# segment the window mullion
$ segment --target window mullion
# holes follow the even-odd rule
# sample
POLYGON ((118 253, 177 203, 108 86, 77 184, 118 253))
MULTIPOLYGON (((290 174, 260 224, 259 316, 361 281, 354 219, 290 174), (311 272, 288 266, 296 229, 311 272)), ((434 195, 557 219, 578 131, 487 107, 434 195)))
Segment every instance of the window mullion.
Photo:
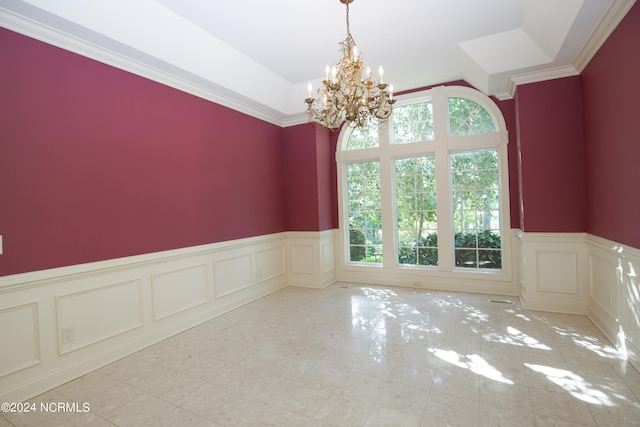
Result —
POLYGON ((432 99, 434 114, 435 157, 436 179, 436 197, 438 244, 438 267, 440 271, 452 271, 454 266, 454 257, 452 225, 451 190, 449 171, 448 144, 448 103, 444 87, 433 88, 432 99))
POLYGON ((393 128, 391 119, 382 121, 380 125, 380 138, 379 142, 380 150, 380 193, 382 208, 382 214, 383 266, 388 267, 393 267, 397 265, 395 229, 394 223, 395 213, 394 192, 393 187, 394 183, 393 162, 390 155, 391 149, 391 133, 393 128))

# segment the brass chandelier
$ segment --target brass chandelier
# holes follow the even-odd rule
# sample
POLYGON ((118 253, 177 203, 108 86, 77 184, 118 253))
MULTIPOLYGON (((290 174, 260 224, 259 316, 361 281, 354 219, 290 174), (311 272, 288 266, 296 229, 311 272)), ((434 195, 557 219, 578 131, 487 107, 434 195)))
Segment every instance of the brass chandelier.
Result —
POLYGON ((346 121, 349 126, 355 128, 363 126, 373 119, 385 119, 389 117, 392 111, 392 107, 395 102, 393 98, 393 86, 383 83, 383 68, 379 66, 379 84, 371 75, 371 71, 368 66, 363 70, 363 64, 362 57, 350 33, 349 20, 349 5, 354 0, 339 0, 346 5, 346 15, 347 37, 340 45, 341 58, 333 67, 326 66, 324 84, 316 91, 319 95, 318 100, 312 97, 313 86, 309 82, 307 88, 309 95, 305 101, 310 119, 332 129, 337 129, 346 121))

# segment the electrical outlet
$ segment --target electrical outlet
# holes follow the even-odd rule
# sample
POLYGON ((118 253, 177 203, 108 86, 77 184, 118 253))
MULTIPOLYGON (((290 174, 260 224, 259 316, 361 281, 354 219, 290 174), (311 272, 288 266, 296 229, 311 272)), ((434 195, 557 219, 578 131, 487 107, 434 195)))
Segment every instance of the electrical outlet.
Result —
POLYGON ((62 343, 64 344, 69 343, 75 340, 75 332, 74 327, 70 326, 70 327, 63 328, 62 333, 62 343))

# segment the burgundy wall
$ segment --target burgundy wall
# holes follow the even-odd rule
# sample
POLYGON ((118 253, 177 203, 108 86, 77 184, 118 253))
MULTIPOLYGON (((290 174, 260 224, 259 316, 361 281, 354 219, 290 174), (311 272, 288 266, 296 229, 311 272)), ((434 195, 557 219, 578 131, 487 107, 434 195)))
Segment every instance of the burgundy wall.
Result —
POLYGON ((4 254, 0 256, 0 275, 4 275, 285 231, 281 128, 142 78, 0 28, 0 199, 0 233, 4 241, 4 254))
POLYGON ((520 167, 519 172, 520 199, 521 205, 520 226, 523 231, 532 232, 583 232, 587 231, 586 220, 586 179, 582 124, 580 77, 571 77, 538 83, 518 86, 516 95, 517 113, 517 131, 520 167))
POLYGON ((640 131, 638 125, 640 116, 640 1, 634 5, 582 73, 582 82, 587 173, 588 205, 588 229, 589 233, 640 249, 640 131))
POLYGON ((317 184, 317 171, 315 135, 317 129, 312 123, 284 128, 283 133, 283 152, 282 156, 284 165, 284 182, 286 229, 290 231, 310 231, 309 226, 317 228, 319 218, 317 184))
POLYGON ((284 182, 286 222, 286 228, 290 231, 320 231, 337 228, 337 210, 335 152, 335 143, 338 133, 333 133, 326 128, 309 123, 285 128, 283 142, 284 182))
POLYGON ((318 200, 318 223, 317 230, 326 230, 338 228, 337 215, 337 175, 335 157, 338 132, 332 132, 327 128, 316 126, 316 156, 318 168, 318 174, 317 178, 318 184, 317 188, 318 200))

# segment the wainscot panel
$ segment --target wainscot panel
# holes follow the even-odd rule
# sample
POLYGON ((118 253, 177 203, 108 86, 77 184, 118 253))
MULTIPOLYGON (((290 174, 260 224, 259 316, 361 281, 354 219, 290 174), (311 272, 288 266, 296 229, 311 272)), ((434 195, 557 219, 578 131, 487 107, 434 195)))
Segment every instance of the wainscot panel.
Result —
POLYGON ((221 298, 231 294, 251 287, 255 281, 254 279, 255 275, 252 270, 252 253, 235 256, 223 259, 214 260, 214 286, 216 298, 221 298))
POLYGON ((521 289, 521 298, 523 306, 528 309, 535 310, 575 314, 587 314, 589 295, 586 237, 584 233, 523 233, 520 236, 522 278, 521 289))
POLYGON ((104 285, 89 290, 58 296, 56 298, 56 305, 59 354, 63 355, 68 352, 79 349, 116 336, 143 326, 143 314, 141 280, 136 280, 123 283, 104 285))
POLYGON ((292 263, 292 272, 298 274, 314 275, 317 271, 314 265, 315 258, 314 249, 314 245, 310 244, 291 243, 292 263))
POLYGON ((287 286, 286 263, 287 233, 269 235, 53 269, 0 277, 0 339, 3 343, 0 358, 0 401, 20 402, 101 367, 141 349, 287 286))
POLYGON ((0 354, 0 378, 29 367, 40 363, 39 337, 37 316, 38 308, 37 303, 33 303, 0 309, 0 341, 4 350, 0 354))
POLYGON ((328 230, 319 232, 287 232, 287 272, 289 279, 289 284, 293 286, 305 287, 321 289, 335 282, 336 281, 334 265, 334 243, 336 230, 328 230))
POLYGON ((208 292, 209 283, 208 272, 208 268, 206 264, 203 264, 194 266, 152 275, 151 279, 151 283, 153 310, 153 319, 156 321, 190 309, 209 301, 208 292))
POLYGON ((590 275, 589 280, 590 293, 589 310, 589 317, 622 352, 626 354, 627 358, 640 370, 640 281, 639 277, 640 267, 640 250, 623 245, 595 236, 588 236, 588 243, 590 275))
POLYGON ((257 252, 256 257, 257 282, 260 283, 280 277, 286 274, 286 265, 285 248, 281 246, 276 247, 257 252))
POLYGON ((577 252, 573 251, 567 251, 550 250, 546 251, 536 251, 537 280, 536 287, 537 292, 557 293, 577 295, 579 290, 578 287, 578 271, 577 252))

